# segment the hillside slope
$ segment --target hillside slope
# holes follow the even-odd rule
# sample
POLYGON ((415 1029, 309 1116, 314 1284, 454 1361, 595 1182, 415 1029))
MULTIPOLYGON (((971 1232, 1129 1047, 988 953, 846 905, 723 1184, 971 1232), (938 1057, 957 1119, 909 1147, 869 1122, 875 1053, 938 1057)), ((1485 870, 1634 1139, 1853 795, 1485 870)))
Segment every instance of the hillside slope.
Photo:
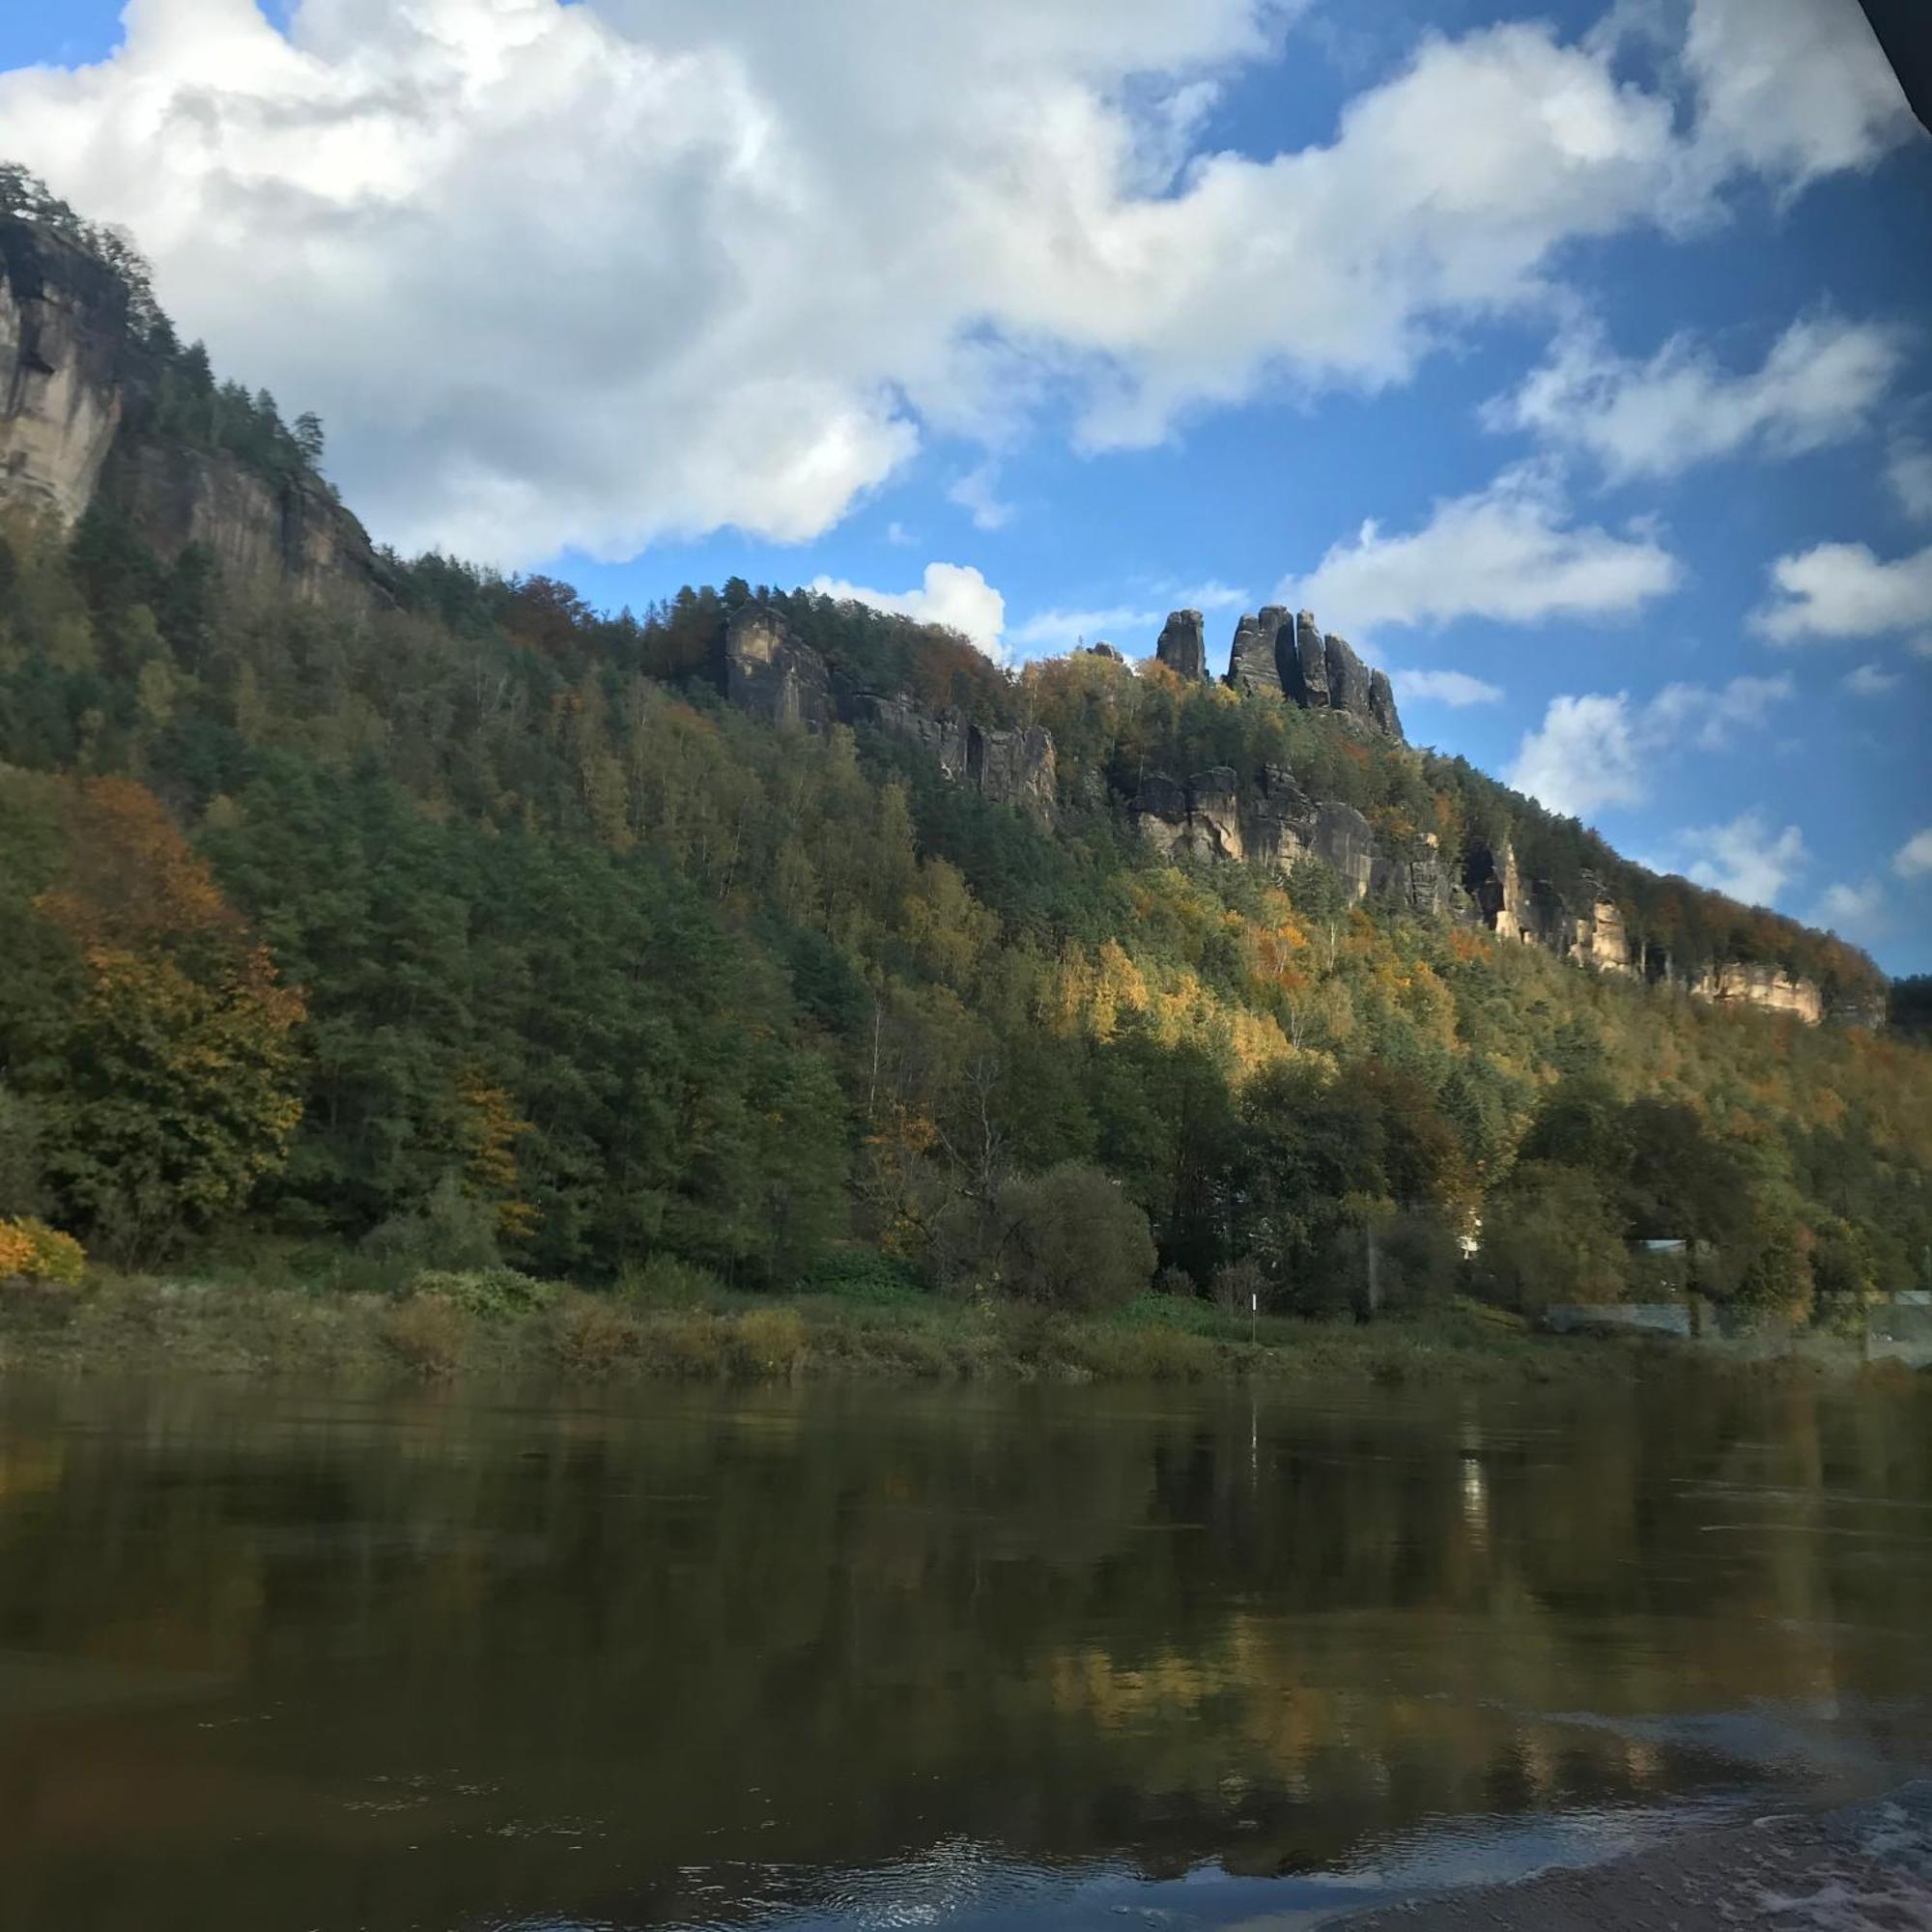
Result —
POLYGON ((1391 697, 1338 641, 1278 611, 1242 620, 1228 679, 1209 679, 1198 622, 1179 612, 1146 665, 1100 650, 1004 673, 959 638, 823 597, 732 584, 607 618, 557 583, 378 555, 319 475, 320 434, 294 432, 175 343, 128 256, 18 187, 0 236, 0 1215, 40 1212, 111 1253, 147 1258, 243 1230, 355 1255, 373 1278, 431 1262, 607 1276, 671 1258, 782 1288, 860 1247, 893 1277, 1063 1298, 1134 1292, 1158 1264, 1176 1292, 1250 1293, 1292 1308, 1423 1297, 1466 1283, 1459 1244, 1481 1231, 1474 1284, 1514 1305, 1636 1291, 1635 1238, 1692 1239, 1705 1291, 1758 1307, 1834 1313, 1918 1279, 1932 1230, 1932 1059, 1869 1027, 1885 989, 1869 961, 1829 937, 1627 865, 1586 831, 1404 739, 1391 697))

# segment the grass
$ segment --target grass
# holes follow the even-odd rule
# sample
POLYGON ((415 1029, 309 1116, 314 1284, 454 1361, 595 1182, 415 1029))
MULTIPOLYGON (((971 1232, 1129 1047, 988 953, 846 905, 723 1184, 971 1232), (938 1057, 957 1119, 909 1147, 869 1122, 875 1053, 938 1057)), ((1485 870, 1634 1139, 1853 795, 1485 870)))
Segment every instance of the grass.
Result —
POLYGON ((453 1378, 552 1376, 571 1380, 774 1381, 816 1378, 1189 1382, 1219 1378, 1394 1385, 1489 1382, 1638 1373, 1655 1344, 1538 1336, 1512 1318, 1465 1301, 1370 1324, 1249 1316, 1192 1300, 1151 1295, 1106 1315, 1077 1317, 1017 1305, 960 1301, 922 1293, 872 1268, 831 1269, 786 1298, 735 1293, 705 1271, 668 1263, 643 1267, 612 1291, 590 1293, 507 1274, 425 1271, 382 1289, 355 1286, 329 1268, 303 1281, 293 1269, 226 1267, 210 1279, 94 1275, 78 1288, 58 1293, 0 1288, 0 1367, 75 1372, 169 1369, 240 1374, 384 1375, 438 1383, 453 1378))

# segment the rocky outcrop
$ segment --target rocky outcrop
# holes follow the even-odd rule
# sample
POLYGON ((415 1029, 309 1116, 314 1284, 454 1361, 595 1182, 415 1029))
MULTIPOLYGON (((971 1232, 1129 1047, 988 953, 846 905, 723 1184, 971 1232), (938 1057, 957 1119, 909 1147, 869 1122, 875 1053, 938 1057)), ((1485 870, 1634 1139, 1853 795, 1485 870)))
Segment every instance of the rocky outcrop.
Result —
POLYGON ((1280 607, 1266 607, 1257 616, 1244 615, 1237 621, 1226 681, 1235 690, 1278 697, 1285 696, 1278 655, 1280 639, 1290 621, 1288 612, 1280 607))
POLYGON ((1310 799, 1283 766, 1269 766, 1253 784, 1244 783, 1231 767, 1211 767, 1181 781, 1158 773, 1144 779, 1129 810, 1142 835, 1164 855, 1209 861, 1244 860, 1266 865, 1286 875, 1306 859, 1320 859, 1333 869, 1351 902, 1375 893, 1393 892, 1419 914, 1447 911, 1451 896, 1431 844, 1416 856, 1388 854, 1362 813, 1344 803, 1310 799))
POLYGON ((1733 962, 1708 967, 1690 983, 1691 995, 1720 1005, 1745 1005, 1774 1012, 1790 1014, 1813 1026, 1825 1016, 1825 1004, 1820 988, 1808 980, 1796 980, 1776 968, 1733 962))
POLYGON ((1291 623, 1285 611, 1272 606, 1256 617, 1242 616, 1236 631, 1227 681, 1231 687, 1284 696, 1300 708, 1332 713, 1373 733, 1403 742, 1403 729, 1389 679, 1382 671, 1371 671, 1348 642, 1338 635, 1323 635, 1311 611, 1301 611, 1291 623))
POLYGON ((171 558, 191 542, 212 553, 229 584, 286 583, 310 602, 364 601, 384 595, 389 578, 363 527, 312 474, 273 480, 227 457, 169 442, 122 438, 103 468, 98 494, 126 512, 155 553, 171 558))
POLYGON ((1085 654, 1106 660, 1116 664, 1125 664, 1124 655, 1109 641, 1097 640, 1088 648, 1085 654))
POLYGON ((308 599, 382 600, 388 595, 388 578, 364 529, 312 472, 271 477, 224 451, 198 449, 150 429, 167 364, 129 327, 128 289, 116 273, 78 243, 20 219, 0 220, 0 503, 19 503, 71 526, 97 500, 124 511, 148 546, 168 562, 191 542, 213 553, 231 586, 257 581, 291 585, 308 599))
POLYGON ((75 245, 17 220, 0 221, 0 497, 51 514, 65 526, 76 521, 90 503, 120 427, 124 405, 122 360, 127 332, 128 295, 116 275, 75 245))
POLYGON ((1058 784, 1055 747, 1050 732, 1037 725, 981 726, 954 709, 932 714, 907 695, 842 689, 818 652, 793 636, 782 614, 762 604, 744 604, 730 614, 724 637, 724 686, 729 702, 783 729, 822 730, 838 722, 872 729, 924 752, 949 782, 966 784, 992 802, 1008 805, 1049 823, 1056 813, 1058 784))
POLYGON ((1202 612, 1193 609, 1170 612, 1156 643, 1156 659, 1186 682, 1201 682, 1207 679, 1204 621, 1202 612))
MULTIPOLYGON (((1827 1005, 1822 989, 1811 980, 1794 978, 1774 967, 1732 962, 1706 962, 1688 972, 1662 948, 1646 944, 1632 929, 1627 913, 1599 881, 1585 874, 1582 909, 1573 908, 1545 882, 1525 882, 1507 841, 1495 849, 1478 848, 1471 856, 1464 882, 1468 900, 1478 920, 1502 939, 1537 945, 1569 961, 1621 977, 1678 986, 1692 997, 1722 1005, 1746 1005, 1816 1024, 1826 1016, 1827 1005)), ((1869 1023, 1868 1006, 1849 1004, 1834 1015, 1859 1024, 1869 1023)))
POLYGON ((1281 672, 1286 696, 1303 709, 1325 710, 1329 708, 1325 642, 1312 611, 1302 610, 1295 618, 1293 651, 1284 646, 1281 657, 1281 672))
POLYGON ((729 702, 784 729, 825 729, 834 720, 831 678, 821 654, 793 638, 783 616, 762 605, 747 604, 733 611, 727 621, 724 644, 724 689, 729 702))
POLYGON ((1369 715, 1372 725, 1383 735, 1399 742, 1406 741, 1391 683, 1385 672, 1378 668, 1372 672, 1370 681, 1369 715))

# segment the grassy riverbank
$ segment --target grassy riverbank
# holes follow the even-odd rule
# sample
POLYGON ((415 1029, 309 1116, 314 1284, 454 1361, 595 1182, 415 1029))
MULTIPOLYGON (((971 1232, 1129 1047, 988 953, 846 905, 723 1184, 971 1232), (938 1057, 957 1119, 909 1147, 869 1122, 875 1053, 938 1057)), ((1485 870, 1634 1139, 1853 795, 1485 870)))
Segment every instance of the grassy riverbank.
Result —
POLYGON ((404 1295, 263 1285, 254 1281, 97 1276, 71 1292, 0 1291, 0 1369, 87 1373, 172 1369, 235 1375, 384 1375, 428 1380, 550 1375, 568 1379, 765 1380, 844 1376, 944 1379, 1196 1380, 1224 1377, 1396 1384, 1634 1375, 1660 1356, 1659 1344, 1542 1336, 1504 1314, 1463 1301, 1371 1323, 1239 1316, 1198 1303, 1149 1296, 1112 1314, 1073 1317, 1005 1303, 979 1304, 919 1294, 753 1296, 715 1292, 695 1305, 668 1306, 644 1296, 525 1284, 525 1306, 481 1276, 446 1275, 404 1295))

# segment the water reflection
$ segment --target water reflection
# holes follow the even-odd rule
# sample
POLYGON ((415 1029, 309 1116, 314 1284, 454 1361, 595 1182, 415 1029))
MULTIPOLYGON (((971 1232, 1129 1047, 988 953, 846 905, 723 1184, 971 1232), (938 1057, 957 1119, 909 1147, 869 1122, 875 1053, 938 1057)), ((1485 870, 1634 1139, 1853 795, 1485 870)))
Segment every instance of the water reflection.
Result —
POLYGON ((1011 1922, 1141 1905, 1216 1922, 1602 1847, 1750 1785, 1827 1790, 1877 1783, 1920 1755, 1932 1556, 1932 1403, 1914 1391, 1679 1385, 1543 1397, 1302 1401, 1078 1391, 801 1391, 736 1401, 650 1390, 599 1408, 446 1397, 363 1399, 178 1384, 114 1388, 0 1384, 0 1927, 284 1928, 711 1923, 780 1912, 804 1923, 1011 1922))

